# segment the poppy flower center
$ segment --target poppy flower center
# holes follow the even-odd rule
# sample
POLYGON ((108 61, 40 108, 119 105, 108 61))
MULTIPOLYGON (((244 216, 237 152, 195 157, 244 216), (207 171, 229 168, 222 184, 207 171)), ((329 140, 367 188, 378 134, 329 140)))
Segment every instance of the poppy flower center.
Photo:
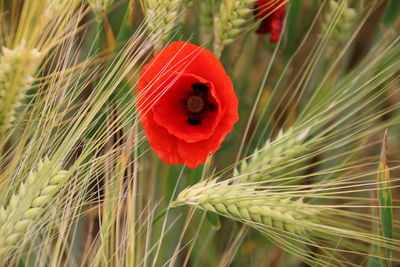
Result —
POLYGON ((193 113, 197 113, 201 112, 204 108, 204 101, 201 96, 193 95, 189 97, 186 102, 186 105, 189 111, 193 113))
POLYGON ((216 107, 214 103, 213 104, 209 95, 209 89, 206 84, 198 83, 192 83, 191 86, 193 91, 183 100, 184 108, 188 117, 186 122, 190 125, 195 126, 202 124, 202 120, 207 112, 212 112, 216 110, 216 107))
POLYGON ((172 85, 154 105, 152 109, 152 114, 155 122, 159 125, 164 127, 171 134, 188 143, 196 142, 201 140, 205 140, 212 136, 225 113, 225 107, 222 106, 214 84, 211 82, 193 74, 185 73, 174 73, 171 79, 174 79, 172 85))

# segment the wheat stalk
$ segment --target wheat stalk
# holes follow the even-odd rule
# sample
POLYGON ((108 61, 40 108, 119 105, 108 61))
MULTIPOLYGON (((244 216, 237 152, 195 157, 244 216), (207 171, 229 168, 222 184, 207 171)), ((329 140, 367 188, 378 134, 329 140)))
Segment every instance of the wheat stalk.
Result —
POLYGON ((0 58, 0 132, 8 129, 15 120, 17 110, 21 105, 26 93, 31 87, 34 80, 34 75, 40 62, 40 53, 37 49, 28 48, 25 42, 23 42, 14 49, 10 49, 3 47, 2 50, 2 54, 0 58))
POLYGON ((45 159, 39 163, 36 171, 30 172, 25 182, 21 183, 16 193, 12 195, 8 203, 0 207, 0 258, 4 259, 13 249, 17 249, 23 240, 29 226, 37 222, 37 219, 41 217, 45 212, 49 205, 66 181, 68 177, 68 172, 64 170, 59 166, 55 166, 50 160, 45 159))

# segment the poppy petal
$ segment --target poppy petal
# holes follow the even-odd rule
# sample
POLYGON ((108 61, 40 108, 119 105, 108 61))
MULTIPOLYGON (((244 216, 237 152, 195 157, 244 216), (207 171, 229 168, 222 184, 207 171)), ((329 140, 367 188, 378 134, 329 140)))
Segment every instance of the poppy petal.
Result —
POLYGON ((278 42, 281 36, 282 28, 283 21, 286 10, 286 3, 283 3, 283 0, 259 0, 254 4, 255 10, 255 14, 257 19, 261 20, 260 24, 256 32, 256 33, 261 34, 266 34, 271 33, 270 40, 271 43, 275 43, 278 42))

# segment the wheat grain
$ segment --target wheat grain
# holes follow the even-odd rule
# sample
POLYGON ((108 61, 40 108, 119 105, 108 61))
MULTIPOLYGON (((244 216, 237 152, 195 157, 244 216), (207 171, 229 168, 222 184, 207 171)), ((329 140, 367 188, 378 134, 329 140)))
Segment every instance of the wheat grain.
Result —
POLYGON ((34 75, 40 62, 40 52, 36 49, 27 48, 25 42, 23 42, 14 49, 9 49, 5 47, 2 48, 2 54, 0 58, 0 131, 3 131, 10 127, 15 120, 17 110, 21 105, 26 93, 31 87, 34 80, 34 75))
POLYGON ((68 178, 68 171, 61 170, 60 166, 55 166, 50 160, 46 159, 39 162, 36 172, 30 172, 25 182, 21 183, 16 193, 12 195, 7 205, 0 207, 0 259, 5 259, 8 254, 14 249, 18 248, 24 237, 29 226, 37 222, 37 219, 43 215, 47 208, 68 178))

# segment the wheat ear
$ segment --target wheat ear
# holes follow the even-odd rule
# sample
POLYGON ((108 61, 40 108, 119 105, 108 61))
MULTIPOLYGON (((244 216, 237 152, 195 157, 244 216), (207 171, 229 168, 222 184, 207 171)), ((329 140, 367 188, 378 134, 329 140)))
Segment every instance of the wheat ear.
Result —
POLYGON ((275 170, 281 168, 281 165, 291 160, 296 159, 296 157, 307 151, 307 144, 306 140, 309 135, 310 128, 307 128, 299 132, 295 132, 293 128, 291 128, 286 131, 281 131, 274 140, 268 139, 264 146, 258 149, 248 158, 243 160, 239 167, 234 170, 234 175, 239 177, 240 182, 250 182, 266 180, 270 178, 274 173, 276 176, 275 170))
POLYGON ((218 183, 214 180, 209 181, 204 181, 183 190, 172 204, 173 206, 188 205, 194 205, 198 208, 208 211, 215 212, 226 217, 236 220, 257 228, 261 227, 274 228, 279 230, 301 235, 306 235, 309 230, 310 222, 317 222, 317 210, 310 205, 303 203, 301 199, 293 201, 289 196, 273 194, 267 191, 256 191, 254 186, 237 186, 234 184, 229 185, 227 181, 218 183), (261 198, 259 196, 265 196, 265 194, 270 194, 267 202, 265 197, 261 198))
POLYGON ((200 2, 199 17, 200 22, 201 40, 204 43, 208 42, 211 40, 212 36, 212 31, 214 23, 213 21, 214 19, 214 1, 212 0, 204 0, 200 2))
POLYGON ((253 10, 252 7, 257 0, 223 0, 220 6, 219 11, 215 18, 214 25, 215 23, 214 42, 214 53, 219 57, 222 52, 223 47, 233 42, 237 37, 241 33, 246 29, 246 23, 247 25, 252 17, 253 10))
POLYGON ((12 195, 8 203, 4 206, 0 206, 0 259, 5 259, 15 248, 16 250, 23 240, 29 226, 36 223, 38 219, 44 214, 49 204, 54 200, 54 196, 57 194, 68 178, 68 171, 61 170, 60 166, 54 166, 47 158, 39 163, 36 171, 30 172, 25 182, 21 183, 16 193, 12 195))
POLYGON ((329 1, 328 9, 325 15, 323 25, 322 23, 322 28, 324 32, 332 31, 332 35, 336 41, 341 42, 345 41, 348 38, 352 28, 354 25, 357 12, 352 8, 348 6, 348 1, 344 1, 340 4, 333 0, 329 1), (330 28, 330 27, 332 22, 334 28, 330 28))
POLYGON ((145 16, 146 14, 145 21, 146 25, 150 33, 153 37, 155 41, 154 42, 155 49, 158 50, 162 47, 164 40, 176 25, 178 21, 179 12, 183 0, 144 0, 142 5, 145 16))
POLYGON ((31 87, 34 80, 34 75, 40 62, 40 54, 38 50, 27 48, 25 42, 23 42, 14 49, 2 48, 2 54, 0 58, 0 132, 8 129, 15 120, 17 110, 21 105, 26 93, 31 87))

